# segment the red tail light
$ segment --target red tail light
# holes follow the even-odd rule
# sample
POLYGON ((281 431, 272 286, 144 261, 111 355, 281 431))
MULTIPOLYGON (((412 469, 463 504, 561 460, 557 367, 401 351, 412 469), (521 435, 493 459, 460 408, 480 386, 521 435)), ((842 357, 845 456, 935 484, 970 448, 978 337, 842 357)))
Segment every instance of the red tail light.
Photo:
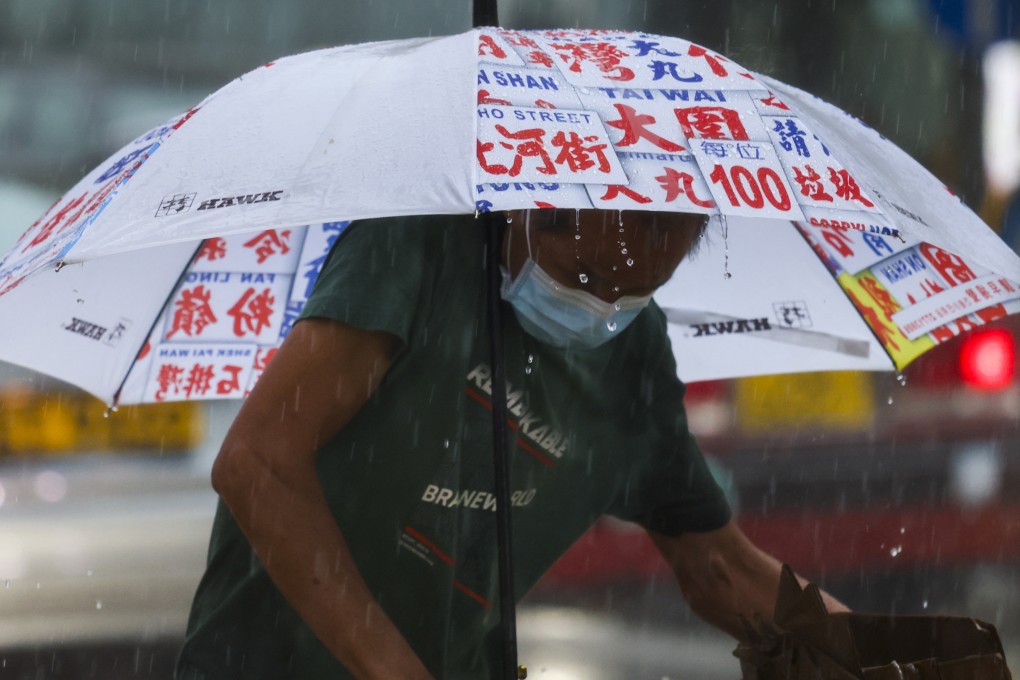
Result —
POLYGON ((982 390, 998 390, 1009 386, 1014 379, 1016 366, 1015 347, 1012 335, 1007 329, 988 329, 975 331, 965 337, 961 345, 959 357, 961 376, 967 386, 982 390))

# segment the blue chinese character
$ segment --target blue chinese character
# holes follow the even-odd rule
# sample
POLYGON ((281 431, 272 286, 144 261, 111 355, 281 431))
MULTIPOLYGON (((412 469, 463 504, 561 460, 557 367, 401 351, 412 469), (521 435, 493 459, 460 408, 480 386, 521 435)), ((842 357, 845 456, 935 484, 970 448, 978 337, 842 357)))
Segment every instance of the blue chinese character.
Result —
POLYGON ((653 52, 660 55, 670 57, 678 57, 682 55, 659 47, 660 43, 646 40, 633 40, 630 48, 638 51, 635 57, 643 57, 648 55, 653 52))
POLYGON ((831 155, 827 147, 820 139, 817 135, 813 135, 815 139, 819 144, 822 148, 823 151, 826 156, 831 156, 831 155))
POLYGON ((782 119, 775 120, 774 132, 778 133, 780 146, 787 151, 795 151, 797 155, 806 158, 812 157, 805 141, 806 131, 798 127, 796 121, 792 119, 785 119, 785 125, 782 119))
POLYGON ((702 151, 707 155, 722 158, 728 157, 728 151, 726 143, 715 141, 702 140, 701 145, 702 151))
POLYGON ((305 303, 301 301, 292 301, 287 304, 281 324, 280 335, 281 340, 286 338, 294 324, 297 321, 305 303))
POLYGON ((160 144, 156 143, 144 148, 136 150, 128 154, 116 162, 99 177, 96 182, 98 184, 113 178, 135 161, 140 158, 144 161, 146 155, 157 148, 160 144))
POLYGON ((486 213, 490 212, 493 206, 492 202, 485 200, 476 201, 476 211, 480 213, 486 213))
POLYGON ((327 239, 326 252, 328 252, 335 243, 340 234, 349 226, 350 222, 348 221, 343 221, 339 222, 335 222, 323 223, 321 226, 323 232, 328 234, 327 239))
POLYGON ((865 242, 873 252, 874 254, 879 256, 884 255, 890 255, 894 254, 894 250, 883 237, 876 234, 866 232, 862 234, 865 242))
POLYGON ((668 74, 675 80, 680 82, 691 83, 701 82, 704 78, 699 74, 694 74, 688 77, 682 76, 678 73, 679 66, 677 63, 654 60, 649 65, 653 72, 653 80, 658 81, 668 74))
POLYGON ((760 146, 753 144, 738 144, 736 146, 738 154, 742 159, 749 160, 761 160, 762 156, 760 146))

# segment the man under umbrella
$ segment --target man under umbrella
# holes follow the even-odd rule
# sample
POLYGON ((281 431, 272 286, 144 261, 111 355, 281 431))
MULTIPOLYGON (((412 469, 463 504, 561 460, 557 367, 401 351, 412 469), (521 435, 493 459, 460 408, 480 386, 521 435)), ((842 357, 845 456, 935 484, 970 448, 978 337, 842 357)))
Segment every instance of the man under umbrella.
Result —
MULTIPOLYGON (((500 653, 491 438, 492 383, 486 323, 484 232, 468 217, 437 216, 356 222, 340 237, 298 322, 239 413, 213 467, 213 484, 222 499, 214 526, 207 571, 198 589, 178 670, 180 680, 243 678, 487 678, 500 653)), ((739 617, 771 619, 781 565, 754 547, 740 532, 687 427, 664 315, 650 299, 704 234, 704 215, 538 210, 509 214, 503 242, 503 288, 516 593, 524 594, 568 547, 604 513, 643 525, 674 571, 687 600, 700 616, 736 636, 743 634, 739 617)), ((826 595, 829 610, 845 609, 826 595)))

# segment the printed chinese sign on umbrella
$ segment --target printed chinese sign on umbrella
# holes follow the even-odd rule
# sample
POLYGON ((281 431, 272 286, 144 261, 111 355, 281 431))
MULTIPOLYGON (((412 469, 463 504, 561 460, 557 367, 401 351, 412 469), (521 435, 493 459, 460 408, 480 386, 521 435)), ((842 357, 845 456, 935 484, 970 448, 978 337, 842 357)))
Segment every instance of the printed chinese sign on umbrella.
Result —
POLYGON ((330 246, 349 220, 388 215, 549 208, 654 210, 702 213, 715 216, 704 246, 656 297, 667 313, 682 378, 693 380, 756 374, 833 369, 897 370, 940 341, 1020 308, 1020 262, 1010 250, 938 181, 876 132, 812 96, 741 68, 722 56, 682 39, 613 31, 514 31, 483 29, 456 36, 343 47, 280 59, 240 78, 184 114, 130 144, 82 180, 31 227, 0 264, 0 358, 67 379, 112 404, 244 396, 296 318, 330 246))

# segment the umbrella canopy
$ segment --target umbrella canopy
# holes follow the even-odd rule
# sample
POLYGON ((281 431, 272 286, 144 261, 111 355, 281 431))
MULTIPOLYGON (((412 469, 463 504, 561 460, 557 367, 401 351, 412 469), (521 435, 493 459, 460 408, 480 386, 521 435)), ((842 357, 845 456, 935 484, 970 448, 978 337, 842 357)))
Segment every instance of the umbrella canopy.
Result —
POLYGON ((32 226, 0 263, 0 316, 5 322, 0 358, 67 379, 110 403, 243 396, 300 309, 323 256, 346 220, 399 214, 483 212, 527 208, 637 210, 699 212, 716 216, 703 247, 656 297, 668 314, 682 378, 693 380, 804 370, 901 368, 925 350, 963 330, 1020 308, 1020 259, 935 178, 879 134, 839 110, 794 88, 745 70, 724 57, 685 40, 638 33, 569 30, 532 32, 477 29, 461 35, 340 47, 279 59, 234 81, 189 111, 135 140, 85 177, 32 226))

